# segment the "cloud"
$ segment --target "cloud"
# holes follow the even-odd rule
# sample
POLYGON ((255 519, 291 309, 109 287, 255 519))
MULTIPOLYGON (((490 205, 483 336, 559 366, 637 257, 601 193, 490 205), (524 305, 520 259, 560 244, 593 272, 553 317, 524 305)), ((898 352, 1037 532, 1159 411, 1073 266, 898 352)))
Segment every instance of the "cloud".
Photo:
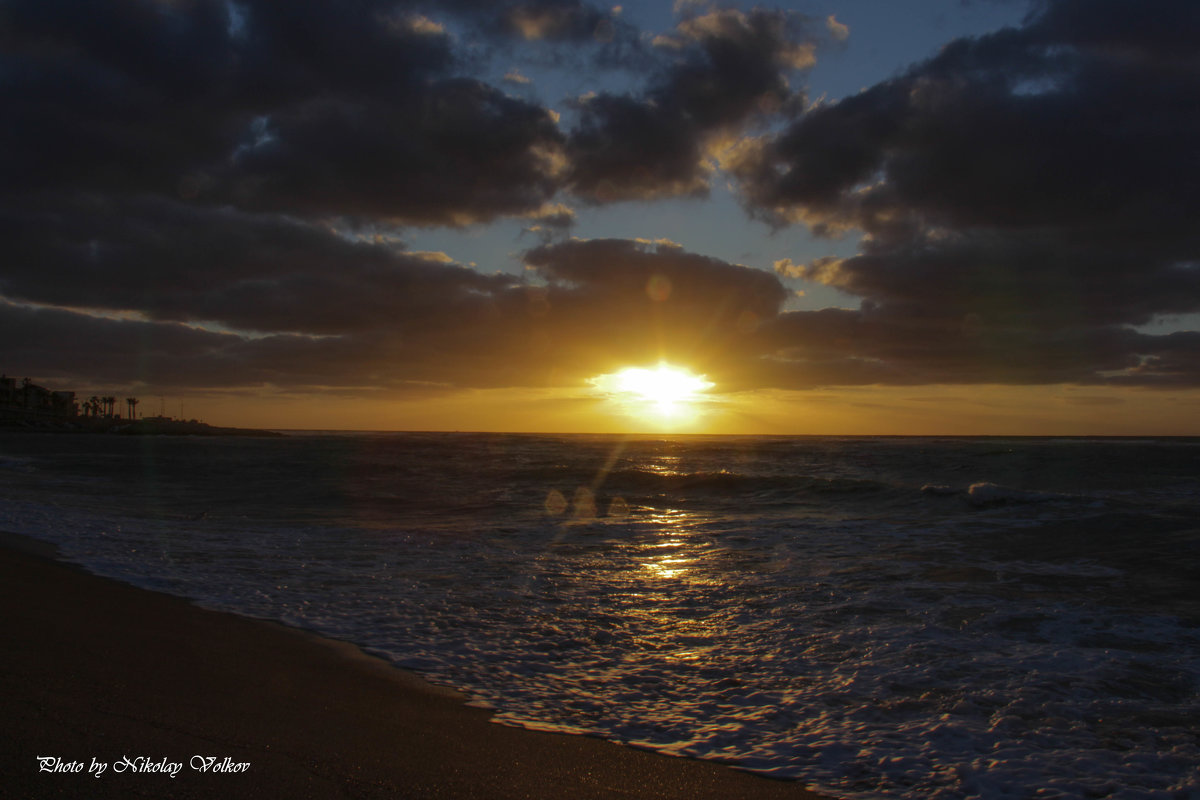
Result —
POLYGON ((776 273, 789 277, 796 278, 801 278, 808 277, 809 271, 805 264, 795 264, 789 257, 774 261, 773 267, 776 273))
POLYGON ((138 311, 147 320, 193 324, 260 335, 278 333, 325 337, 361 337, 406 340, 434 335, 458 319, 490 314, 496 300, 517 283, 513 276, 480 274, 445 257, 397 250, 392 244, 361 241, 278 216, 144 200, 125 203, 83 201, 71 207, 1 219, 0 225, 15 246, 11 266, 0 282, 0 292, 11 300, 98 312, 138 311))
POLYGON ((526 253, 526 263, 545 283, 546 314, 543 322, 577 354, 569 360, 589 365, 593 373, 622 366, 655 363, 660 359, 675 360, 709 373, 715 381, 745 359, 760 355, 752 349, 755 330, 762 321, 774 318, 788 295, 782 284, 770 273, 689 252, 674 243, 614 239, 574 240, 537 248, 526 253))
POLYGON ((0 138, 10 191, 63 189, 180 194, 194 200, 313 217, 363 215, 414 224, 460 224, 535 211, 559 190, 563 139, 550 112, 480 82, 452 74, 458 60, 448 35, 429 19, 396 11, 390 3, 279 3, 251 0, 239 4, 241 26, 233 27, 227 2, 207 0, 173 6, 147 2, 18 0, 7 5, 2 57, 9 79, 0 90, 11 121, 0 138))
MULTIPOLYGON (((15 0, 5 5, 0 55, 6 80, 0 87, 9 121, 0 134, 6 183, 0 189, 0 238, 7 258, 0 279, 0 323, 13 346, 5 370, 71 373, 83 381, 140 381, 162 386, 386 387, 539 385, 594 369, 580 354, 601 351, 612 333, 625 340, 623 355, 639 355, 621 315, 631 304, 649 306, 643 286, 630 297, 580 266, 570 280, 565 273, 589 248, 552 249, 574 222, 574 212, 559 199, 570 166, 557 114, 464 75, 466 60, 442 20, 443 11, 482 21, 497 13, 529 24, 520 35, 570 42, 614 15, 571 2, 492 5, 364 2, 355 4, 240 2, 235 17, 224 0, 185 3, 15 0), (439 255, 408 251, 399 237, 403 225, 464 225, 504 216, 529 219, 543 236, 543 287, 510 275, 482 273, 439 255)), ((708 282, 721 267, 681 257, 676 247, 659 258, 675 286, 675 300, 653 302, 673 319, 696 322, 680 309, 707 309, 719 300, 693 288, 679 264, 694 263, 708 282)), ((599 49, 619 45, 628 30, 618 25, 599 49)))
POLYGON ((554 239, 566 236, 576 221, 575 211, 561 203, 553 205, 548 204, 530 217, 534 224, 523 229, 522 234, 531 233, 542 239, 543 243, 548 243, 554 239))
POLYGON ((8 190, 149 193, 321 220, 346 215, 414 225, 463 225, 534 213, 566 188, 591 203, 697 194, 707 191, 714 142, 793 99, 785 73, 812 64, 813 39, 799 15, 765 11, 717 11, 686 16, 673 34, 679 51, 651 57, 637 31, 614 12, 571 0, 530 0, 495 4, 462 0, 441 4, 370 0, 350 5, 247 0, 234 6, 222 0, 164 4, 143 0, 15 0, 7 5, 1 57, 10 79, 0 89, 11 122, 0 135, 8 190), (491 41, 511 37, 549 43, 587 43, 600 61, 656 74, 644 91, 627 95, 602 93, 578 105, 579 126, 564 134, 556 112, 462 74, 475 54, 459 46, 438 16, 454 15, 491 41))
POLYGON ((426 86, 412 98, 378 101, 315 100, 271 115, 266 141, 243 149, 223 177, 231 199, 248 208, 318 217, 346 214, 386 219, 397 223, 461 225, 534 211, 555 195, 564 165, 558 128, 547 110, 503 95, 495 89, 470 79, 453 79, 426 86))
POLYGON ((840 36, 838 24, 783 12, 682 6, 680 23, 654 48, 614 12, 572 0, 292 3, 212 0, 168 4, 146 0, 10 0, 0 30, 0 92, 8 123, 0 128, 0 246, 0 339, 9 343, 5 371, 174 387, 268 386, 297 391, 563 385, 618 367, 673 358, 702 371, 724 388, 943 383, 1058 383, 1179 386, 1200 384, 1200 333, 1143 333, 1157 317, 1200 312, 1200 234, 1196 234, 1200 73, 1192 49, 1200 24, 1184 3, 1046 2, 1024 27, 951 43, 933 58, 855 96, 809 108, 787 79, 811 65, 816 46, 840 36), (577 220, 570 205, 702 195, 722 168, 732 172, 747 210, 777 225, 802 222, 823 233, 863 233, 855 255, 776 261, 773 272, 728 263, 659 239, 567 239, 577 220), (584 94, 564 116, 470 76, 478 51, 456 39, 465 29, 495 47, 562 47, 605 58, 637 49, 635 91, 584 94), (406 226, 459 226, 516 218, 535 236, 524 276, 488 273, 404 245, 406 226), (819 282, 861 298, 858 309, 782 312, 794 288, 783 282, 819 282))
POLYGON ((571 2, 523 2, 510 5, 505 10, 504 17, 513 30, 527 40, 552 39, 564 39, 575 40, 591 38, 600 41, 610 40, 614 34, 612 17, 588 6, 571 2))
POLYGON ((438 0, 428 4, 431 8, 461 14, 491 35, 509 36, 528 41, 544 41, 585 43, 590 42, 607 43, 620 36, 636 36, 634 29, 619 19, 620 7, 605 9, 577 0, 438 0))
POLYGON ((1022 27, 949 43, 935 57, 852 97, 814 107, 780 134, 744 142, 728 161, 748 211, 776 225, 803 223, 823 234, 865 233, 856 256, 775 265, 780 274, 832 286, 863 299, 862 311, 784 316, 779 322, 780 345, 794 343, 796 373, 831 374, 826 380, 898 382, 1114 382, 1158 384, 1200 383, 1193 335, 1149 336, 1135 330, 1162 315, 1200 312, 1200 239, 1192 222, 1200 212, 1200 165, 1193 145, 1200 122, 1200 67, 1187 43, 1200 35, 1200 15, 1188 3, 1044 2, 1022 27))
POLYGON ((685 16, 671 36, 657 39, 659 52, 666 61, 656 82, 641 93, 619 94, 604 92, 583 97, 574 106, 581 120, 565 146, 571 166, 567 181, 572 192, 591 203, 706 195, 715 158, 709 149, 756 118, 778 111, 798 99, 787 82, 787 73, 813 65, 815 40, 809 31, 807 18, 783 12, 755 9, 749 12, 726 10, 685 16))
POLYGON ((761 351, 772 356, 753 377, 757 384, 793 388, 829 385, 876 384, 910 385, 931 384, 1044 384, 1065 383, 1092 384, 1195 385, 1185 368, 1189 359, 1195 364, 1196 335, 1174 334, 1175 339, 1143 335, 1129 328, 1111 326, 1064 328, 1052 332, 1016 326, 995 326, 977 317, 922 316, 910 310, 868 306, 862 309, 825 309, 820 311, 784 313, 759 329, 761 351))
POLYGON ((826 19, 826 26, 835 41, 844 42, 849 38, 850 30, 848 26, 838 21, 834 15, 830 14, 826 19))
MULTIPOLYGON (((317 228, 286 217, 148 198, 123 202, 89 197, 0 218, 0 235, 16 247, 0 285, 0 334, 13 345, 5 370, 41 374, 48 363, 67 376, 178 387, 270 386, 284 391, 372 385, 398 394, 434 384, 447 387, 544 386, 581 382, 603 369, 671 357, 717 370, 746 358, 756 324, 776 314, 787 293, 772 274, 691 253, 674 243, 576 239, 535 247, 526 254, 530 279, 476 272, 440 254, 407 251, 392 241, 375 242, 343 230, 317 228)), ((549 206, 542 217, 549 223, 570 220, 569 209, 549 206)))
POLYGON ((439 35, 444 34, 446 30, 444 25, 428 18, 423 15, 418 14, 403 20, 403 23, 408 25, 411 30, 418 33, 430 35, 439 35))

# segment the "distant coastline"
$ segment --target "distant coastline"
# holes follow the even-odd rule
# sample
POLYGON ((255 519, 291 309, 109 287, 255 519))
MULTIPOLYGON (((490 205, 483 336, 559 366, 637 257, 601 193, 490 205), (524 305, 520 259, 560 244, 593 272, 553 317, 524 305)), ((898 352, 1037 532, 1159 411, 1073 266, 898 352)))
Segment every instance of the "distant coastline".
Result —
POLYGON ((286 435, 278 431, 262 429, 215 426, 196 420, 182 420, 165 417, 153 417, 134 420, 121 419, 113 420, 94 420, 83 417, 71 420, 24 419, 10 416, 0 416, 0 431, 13 432, 80 434, 140 435, 213 436, 241 436, 278 437, 286 435))
POLYGON ((118 397, 112 396, 93 396, 81 403, 76 401, 76 392, 71 390, 53 390, 37 385, 25 377, 18 386, 17 379, 0 374, 0 430, 18 430, 71 433, 103 433, 133 435, 246 436, 282 436, 278 431, 214 426, 196 419, 178 419, 163 415, 137 417, 136 408, 140 401, 134 397, 124 398, 126 413, 123 417, 117 410, 118 397))

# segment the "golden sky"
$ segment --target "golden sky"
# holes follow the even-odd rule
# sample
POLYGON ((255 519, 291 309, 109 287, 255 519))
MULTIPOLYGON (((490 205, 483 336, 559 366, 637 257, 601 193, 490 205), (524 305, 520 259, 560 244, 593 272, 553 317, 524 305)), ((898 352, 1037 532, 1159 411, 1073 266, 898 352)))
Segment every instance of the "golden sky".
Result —
MULTIPOLYGON (((258 398, 210 396, 194 398, 181 407, 183 414, 221 424, 296 429, 433 430, 540 432, 847 435, 1002 435, 1077 436, 1200 435, 1200 392, 1163 392, 1065 386, 1021 387, 988 385, 975 387, 931 386, 908 389, 872 387, 817 391, 762 390, 726 395, 715 388, 706 398, 665 417, 652 405, 618 404, 585 388, 540 390, 500 389, 471 390, 435 398, 393 400, 289 398, 270 394, 258 398)), ((166 413, 179 417, 181 408, 167 401, 166 413)))

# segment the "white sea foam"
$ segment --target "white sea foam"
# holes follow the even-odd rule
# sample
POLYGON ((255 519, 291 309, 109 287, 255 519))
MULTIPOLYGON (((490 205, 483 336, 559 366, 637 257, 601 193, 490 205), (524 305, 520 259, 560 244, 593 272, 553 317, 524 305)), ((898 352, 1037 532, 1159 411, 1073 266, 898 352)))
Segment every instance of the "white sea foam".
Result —
POLYGON ((968 501, 972 506, 983 507, 1012 503, 1033 503, 1044 502, 1059 499, 1067 499, 1064 495, 1052 492, 1027 490, 1004 486, 989 482, 979 482, 969 486, 966 493, 968 501))

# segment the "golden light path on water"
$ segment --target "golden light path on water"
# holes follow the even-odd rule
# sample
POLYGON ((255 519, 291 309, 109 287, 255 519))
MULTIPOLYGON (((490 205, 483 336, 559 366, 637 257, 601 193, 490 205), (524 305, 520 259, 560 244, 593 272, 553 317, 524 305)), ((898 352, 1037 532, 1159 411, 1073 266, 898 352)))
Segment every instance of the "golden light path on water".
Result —
MULTIPOLYGON (((605 541, 605 549, 620 562, 624 562, 625 570, 601 570, 609 587, 608 601, 629 626, 640 630, 639 647, 648 648, 673 661, 703 664, 713 660, 722 631, 723 615, 713 608, 695 609, 686 598, 689 594, 707 596, 714 588, 710 562, 720 549, 710 538, 699 533, 705 519, 680 508, 634 508, 621 496, 606 496, 602 485, 624 448, 619 444, 591 485, 579 487, 570 498, 555 489, 547 494, 544 508, 549 515, 561 518, 563 527, 550 549, 559 545, 570 527, 583 526, 597 530, 616 525, 622 533, 605 541), (635 523, 630 516, 636 510, 635 523)), ((666 476, 679 476, 677 458, 667 456, 637 465, 648 473, 666 476)))

